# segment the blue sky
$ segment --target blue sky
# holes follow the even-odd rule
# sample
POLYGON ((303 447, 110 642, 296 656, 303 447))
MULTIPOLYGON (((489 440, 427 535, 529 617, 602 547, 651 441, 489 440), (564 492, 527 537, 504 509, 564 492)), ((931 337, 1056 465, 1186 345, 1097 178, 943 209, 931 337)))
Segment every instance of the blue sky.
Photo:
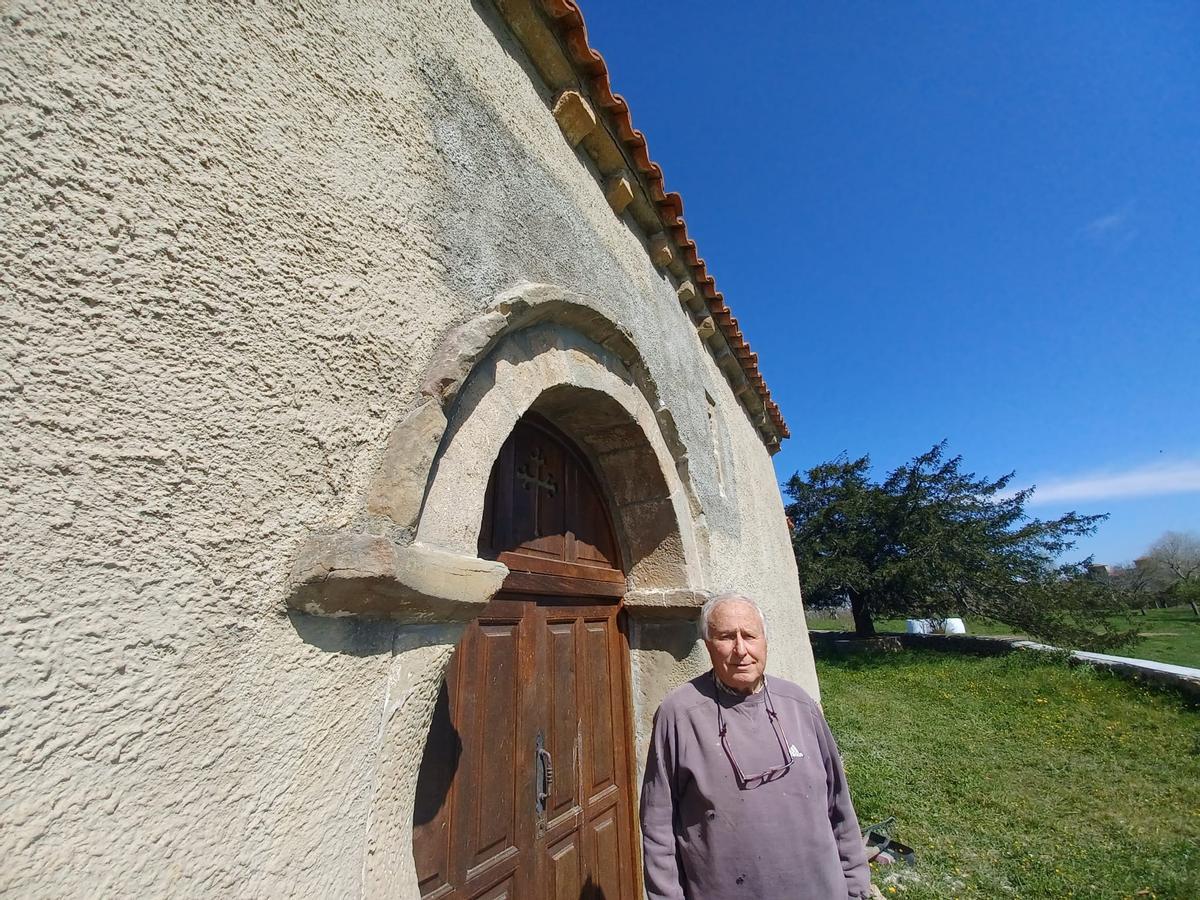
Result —
POLYGON ((1112 515, 1079 549, 1109 563, 1130 560, 1167 529, 1200 531, 1200 3, 1193 2, 742 3, 593 0, 582 4, 591 43, 607 57, 615 89, 626 97, 671 190, 682 192, 690 232, 751 343, 794 435, 775 458, 779 478, 842 453, 869 454, 881 473, 946 437, 972 471, 992 476, 1016 469, 1016 484, 1040 486, 1030 513, 1049 518, 1071 509, 1112 515))

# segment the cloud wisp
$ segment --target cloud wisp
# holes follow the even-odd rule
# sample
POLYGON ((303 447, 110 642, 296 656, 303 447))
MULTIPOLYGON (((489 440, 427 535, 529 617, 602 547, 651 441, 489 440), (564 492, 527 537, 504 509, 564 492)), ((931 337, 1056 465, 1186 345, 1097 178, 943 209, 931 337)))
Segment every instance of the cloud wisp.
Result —
POLYGON ((1080 229, 1079 234, 1093 243, 1110 246, 1124 247, 1136 237, 1138 232, 1132 221, 1132 204, 1128 205, 1092 220, 1080 229))
POLYGON ((1030 502, 1030 506, 1071 502, 1172 495, 1200 491, 1200 459, 1147 464, 1120 471, 1097 471, 1070 477, 1046 480, 1038 484, 1030 502))
POLYGON ((1100 237, 1119 229, 1129 217, 1125 211, 1118 211, 1095 219, 1085 226, 1083 230, 1086 235, 1093 237, 1100 237))

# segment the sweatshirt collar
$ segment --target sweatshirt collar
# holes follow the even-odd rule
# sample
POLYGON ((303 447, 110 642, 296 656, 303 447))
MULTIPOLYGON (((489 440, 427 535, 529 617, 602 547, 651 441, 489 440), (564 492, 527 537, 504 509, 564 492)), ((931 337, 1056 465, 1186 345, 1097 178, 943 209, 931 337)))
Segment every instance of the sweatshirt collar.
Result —
POLYGON ((731 698, 735 698, 743 700, 762 692, 765 681, 765 673, 762 677, 749 693, 745 693, 733 689, 721 681, 714 669, 712 673, 714 682, 719 693, 723 693, 731 698))

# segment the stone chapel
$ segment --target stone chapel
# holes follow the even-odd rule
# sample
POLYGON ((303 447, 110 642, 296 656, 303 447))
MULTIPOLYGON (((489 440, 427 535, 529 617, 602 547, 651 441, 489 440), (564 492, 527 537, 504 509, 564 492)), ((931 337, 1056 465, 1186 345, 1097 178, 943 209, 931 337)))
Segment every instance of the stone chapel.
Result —
MULTIPOLYGON (((0 13, 4 137, 0 157, 2 403, 5 445, 0 844, 0 893, 16 896, 255 896, 635 899, 642 896, 636 796, 652 714, 666 692, 709 667, 695 619, 711 593, 735 588, 759 599, 771 620, 771 671, 818 692, 789 535, 771 459, 789 430, 683 218, 571 0, 373 0, 263 3, 13 0, 0 13)), ((700 114, 683 90, 678 114, 700 114)))

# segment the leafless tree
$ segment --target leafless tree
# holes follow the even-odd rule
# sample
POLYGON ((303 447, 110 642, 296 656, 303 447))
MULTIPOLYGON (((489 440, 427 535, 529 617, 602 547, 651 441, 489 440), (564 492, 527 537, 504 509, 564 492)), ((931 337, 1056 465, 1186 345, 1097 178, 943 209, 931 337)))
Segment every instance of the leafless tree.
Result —
POLYGON ((1168 531, 1153 543, 1147 557, 1164 568, 1177 580, 1188 581, 1200 578, 1200 534, 1168 531))
POLYGON ((1171 602, 1177 603, 1187 601, 1196 615, 1200 617, 1200 606, 1197 602, 1200 598, 1200 536, 1194 533, 1169 531, 1165 533, 1151 546, 1147 559, 1150 568, 1167 575, 1170 584, 1158 595, 1171 602))

